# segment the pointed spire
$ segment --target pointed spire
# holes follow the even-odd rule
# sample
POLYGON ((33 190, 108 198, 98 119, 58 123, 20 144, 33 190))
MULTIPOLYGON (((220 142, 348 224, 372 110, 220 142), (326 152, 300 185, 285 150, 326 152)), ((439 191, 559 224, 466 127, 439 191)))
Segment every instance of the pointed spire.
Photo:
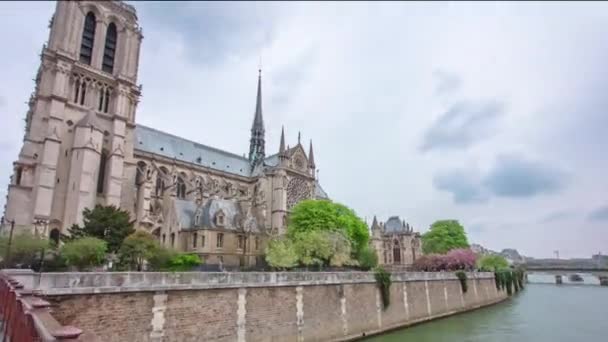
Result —
POLYGON ((284 154, 285 152, 285 143, 284 130, 284 126, 282 126, 281 136, 280 141, 279 154, 280 156, 284 154))
POLYGON ((299 130, 298 132, 298 144, 300 144, 301 140, 301 134, 299 130))
POLYGON ((261 78, 261 69, 259 69, 258 82, 257 90, 256 105, 255 115, 252 127, 252 131, 262 129, 260 130, 264 131, 264 126, 262 108, 262 101, 261 78))
POLYGON ((314 156, 313 149, 312 140, 310 140, 309 151, 308 160, 309 158, 309 167, 312 169, 316 168, 315 167, 314 156))
POLYGON ((279 158, 279 164, 282 166, 286 166, 287 161, 288 157, 287 151, 285 147, 284 127, 282 127, 280 143, 278 158, 279 158))
POLYGON ((371 229, 379 229, 380 227, 378 223, 376 215, 374 215, 372 223, 371 229))
POLYGON ((263 163, 265 156, 265 139, 264 137, 265 133, 262 110, 261 74, 261 69, 259 69, 257 93, 255 114, 251 130, 249 161, 252 166, 263 163))

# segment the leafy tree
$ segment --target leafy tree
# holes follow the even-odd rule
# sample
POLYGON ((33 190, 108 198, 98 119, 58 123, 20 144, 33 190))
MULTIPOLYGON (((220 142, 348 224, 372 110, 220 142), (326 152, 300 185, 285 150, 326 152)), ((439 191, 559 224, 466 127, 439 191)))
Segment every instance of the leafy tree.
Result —
POLYGON ((282 239, 275 239, 270 241, 265 251, 266 256, 264 257, 270 266, 275 268, 282 269, 291 268, 296 266, 298 262, 298 256, 295 251, 292 241, 284 238, 282 239))
MULTIPOLYGON (((10 260, 6 260, 5 264, 10 266, 21 265, 31 266, 39 261, 41 257, 41 253, 50 248, 50 244, 48 239, 26 232, 21 233, 13 236, 11 244, 11 251, 10 260)), ((9 237, 3 235, 0 239, 0 252, 3 259, 6 255, 8 247, 9 237)))
POLYGON ((128 236, 123 242, 119 251, 120 263, 130 268, 134 268, 138 271, 142 270, 145 262, 152 258, 156 252, 161 248, 153 235, 143 231, 138 231, 128 236))
POLYGON ((60 254, 66 261, 68 265, 76 267, 79 270, 83 270, 90 267, 100 265, 104 262, 107 249, 107 243, 100 239, 93 237, 84 237, 82 238, 73 240, 64 244, 61 248, 60 254))
POLYGON ((358 251, 367 246, 369 238, 369 232, 366 224, 357 216, 353 210, 341 204, 323 200, 305 200, 300 202, 293 208, 289 218, 288 229, 289 238, 296 239, 299 234, 312 231, 341 231, 347 236, 351 243, 353 251, 358 251))
POLYGON ((161 247, 160 246, 148 260, 148 265, 152 270, 157 271, 162 271, 169 270, 171 266, 171 260, 178 254, 173 250, 161 247))
POLYGON ((311 231, 299 233, 294 240, 294 248, 299 261, 302 265, 309 266, 342 266, 351 263, 351 249, 350 242, 343 232, 337 231, 311 231))
POLYGON ((367 246, 359 251, 357 255, 357 260, 361 268, 365 270, 369 270, 375 268, 378 264, 378 258, 376 250, 371 247, 367 246))
POLYGON ((437 253, 438 254, 444 254, 453 249, 464 248, 468 248, 469 246, 464 229, 457 220, 440 220, 432 224, 429 231, 422 235, 422 247, 425 254, 437 253))
POLYGON ((87 236, 98 238, 107 242, 107 248, 109 253, 115 253, 119 250, 122 243, 125 238, 134 232, 133 225, 128 212, 112 205, 108 206, 96 205, 93 210, 86 208, 83 212, 83 226, 74 225, 68 229, 69 236, 62 236, 63 241, 70 241, 87 236))
POLYGON ((184 254, 178 254, 171 258, 170 263, 170 271, 188 271, 195 267, 199 265, 203 262, 200 257, 196 254, 182 253, 184 254))
POLYGON ((499 270, 508 268, 509 264, 507 260, 503 257, 499 255, 485 255, 478 259, 477 264, 478 269, 485 271, 489 271, 494 272, 499 270))

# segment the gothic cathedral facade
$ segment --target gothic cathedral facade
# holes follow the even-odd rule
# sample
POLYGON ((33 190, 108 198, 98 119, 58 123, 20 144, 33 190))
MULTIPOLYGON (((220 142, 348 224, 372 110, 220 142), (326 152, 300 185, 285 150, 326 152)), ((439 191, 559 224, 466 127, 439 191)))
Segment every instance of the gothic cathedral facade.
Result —
POLYGON ((51 23, 48 43, 43 48, 34 91, 29 101, 24 139, 9 186, 4 215, 6 220, 15 222, 15 230, 35 230, 56 239, 72 225, 83 223, 83 210, 98 205, 114 205, 129 212, 137 229, 145 230, 156 236, 163 246, 202 255, 208 264, 253 265, 263 253, 264 244, 270 236, 284 233, 288 211, 300 200, 312 198, 329 199, 316 179, 312 141, 306 150, 299 140, 292 148, 286 146, 283 132, 276 153, 266 155, 261 72, 258 77, 257 92, 248 156, 242 156, 191 141, 136 123, 137 106, 143 89, 137 83, 140 48, 143 37, 134 7, 119 1, 58 1, 51 23))

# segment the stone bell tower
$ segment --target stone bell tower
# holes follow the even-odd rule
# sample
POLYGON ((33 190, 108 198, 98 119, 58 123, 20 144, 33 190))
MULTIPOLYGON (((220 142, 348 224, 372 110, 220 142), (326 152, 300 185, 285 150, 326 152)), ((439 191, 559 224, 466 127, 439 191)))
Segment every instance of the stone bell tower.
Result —
POLYGON ((17 227, 41 230, 56 235, 73 224, 82 222, 82 210, 98 204, 121 206, 125 209, 134 210, 129 202, 133 186, 123 179, 134 179, 136 170, 133 160, 133 132, 137 105, 141 90, 137 83, 140 47, 143 36, 137 22, 136 12, 133 7, 120 1, 58 1, 50 25, 49 41, 43 47, 34 91, 29 101, 23 145, 14 166, 14 173, 10 181, 4 217, 8 220, 14 220, 17 227))

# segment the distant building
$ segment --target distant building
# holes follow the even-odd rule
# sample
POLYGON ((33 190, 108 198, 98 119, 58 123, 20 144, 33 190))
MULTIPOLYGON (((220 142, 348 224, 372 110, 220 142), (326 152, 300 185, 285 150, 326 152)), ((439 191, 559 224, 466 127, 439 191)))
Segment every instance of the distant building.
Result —
POLYGON ((413 231, 413 227, 397 216, 392 216, 384 223, 378 223, 377 218, 374 216, 371 228, 372 233, 371 237, 370 244, 377 252, 379 265, 387 265, 408 267, 412 265, 418 256, 422 256, 421 241, 420 234, 413 231))

